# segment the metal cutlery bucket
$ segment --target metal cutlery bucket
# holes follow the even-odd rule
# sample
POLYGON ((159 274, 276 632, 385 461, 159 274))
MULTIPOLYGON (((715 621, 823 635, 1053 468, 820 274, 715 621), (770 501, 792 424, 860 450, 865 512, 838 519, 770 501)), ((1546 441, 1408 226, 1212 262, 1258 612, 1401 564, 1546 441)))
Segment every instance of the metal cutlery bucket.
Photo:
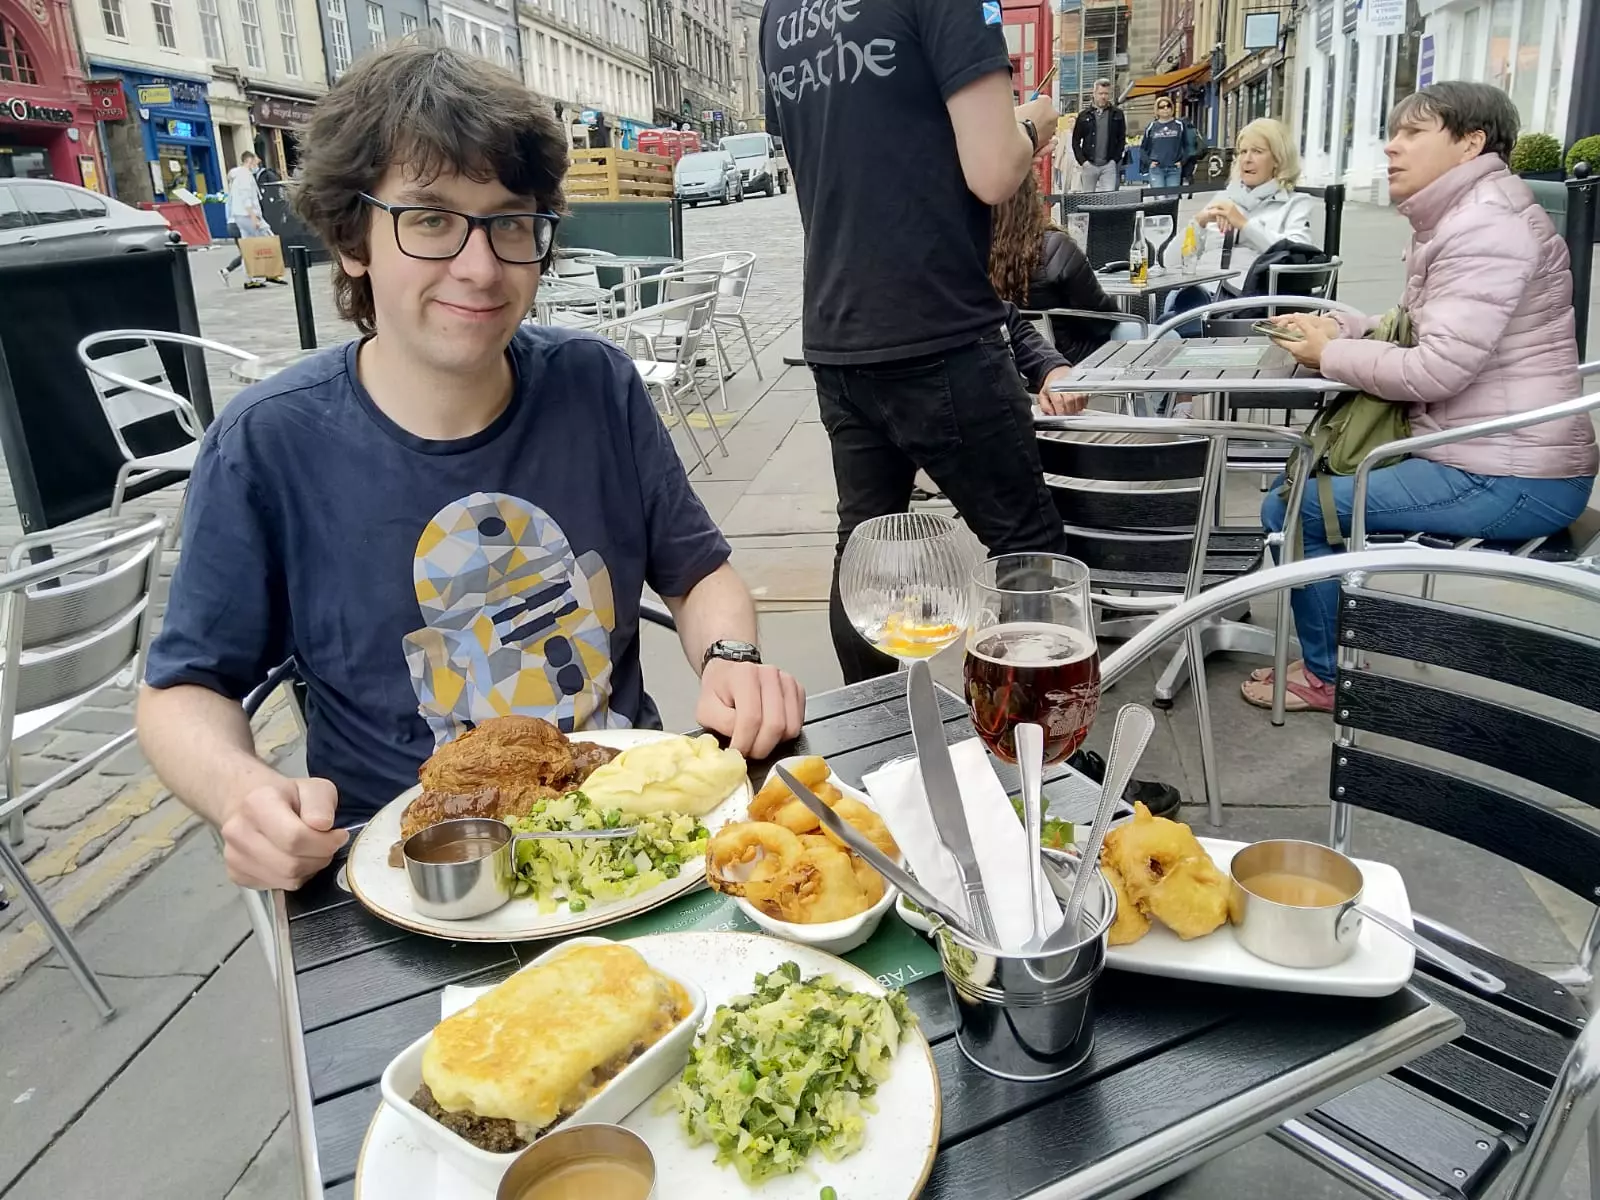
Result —
MULTIPOLYGON (((1115 893, 1098 871, 1085 904, 1083 936, 1046 958, 1007 953, 962 938, 947 927, 939 928, 936 939, 956 1022, 956 1041, 963 1054, 979 1068, 998 1077, 1021 1082, 1051 1080, 1070 1074, 1086 1060, 1093 1046, 1092 988, 1105 966, 1107 932, 1115 916, 1115 893)), ((1077 864, 1064 856, 1048 855, 1045 876, 1063 904, 1070 895, 1077 864)))

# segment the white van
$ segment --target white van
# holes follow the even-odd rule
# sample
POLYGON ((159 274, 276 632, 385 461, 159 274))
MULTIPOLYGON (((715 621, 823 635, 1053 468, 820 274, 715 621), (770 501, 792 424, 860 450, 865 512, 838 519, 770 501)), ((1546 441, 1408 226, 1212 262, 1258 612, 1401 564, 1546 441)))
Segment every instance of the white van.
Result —
POLYGON ((752 132, 723 137, 718 145, 733 155, 740 170, 745 193, 761 192, 768 196, 788 191, 788 168, 777 139, 767 132, 752 132))

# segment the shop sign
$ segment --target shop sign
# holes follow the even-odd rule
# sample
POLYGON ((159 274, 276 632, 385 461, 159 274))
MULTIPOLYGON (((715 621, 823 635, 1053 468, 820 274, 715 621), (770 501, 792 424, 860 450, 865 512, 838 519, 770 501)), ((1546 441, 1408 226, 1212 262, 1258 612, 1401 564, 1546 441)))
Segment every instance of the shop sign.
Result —
POLYGON ((1425 32, 1420 39, 1417 78, 1417 88, 1429 87, 1434 81, 1436 52, 1435 34, 1425 32))
POLYGON ((207 102, 205 89, 197 84, 182 82, 138 86, 136 90, 139 106, 147 108, 180 105, 203 105, 207 102))
POLYGON ((71 109, 56 106, 36 104, 21 97, 10 97, 0 104, 0 113, 16 123, 36 123, 62 125, 72 125, 75 118, 71 109))
POLYGON ((87 85, 97 120, 122 120, 126 118, 126 100, 121 80, 116 79, 108 80, 90 80, 87 85))
POLYGON ((314 113, 314 105, 308 102, 272 96, 260 95, 255 98, 252 108, 252 116, 256 125, 296 130, 304 128, 311 123, 314 113))
POLYGON ((1360 31, 1369 36, 1385 37, 1402 35, 1406 32, 1407 0, 1363 0, 1359 10, 1360 31))
POLYGON ((161 85, 145 85, 137 87, 137 96, 140 105, 145 107, 168 106, 173 103, 173 92, 171 86, 161 85))
POLYGON ((1334 10, 1335 0, 1323 0, 1316 14, 1315 35, 1315 41, 1318 49, 1325 51, 1330 48, 1334 30, 1334 10))
POLYGON ((1360 11, 1362 0, 1343 0, 1343 16, 1341 28, 1343 32, 1348 33, 1353 32, 1356 28, 1360 19, 1360 11))

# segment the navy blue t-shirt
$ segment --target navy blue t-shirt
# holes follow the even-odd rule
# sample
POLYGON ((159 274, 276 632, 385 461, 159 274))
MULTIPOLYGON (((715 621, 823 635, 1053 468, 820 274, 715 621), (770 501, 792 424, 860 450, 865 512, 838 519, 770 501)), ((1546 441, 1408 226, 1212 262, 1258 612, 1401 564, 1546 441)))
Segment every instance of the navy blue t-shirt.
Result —
POLYGON ((146 679, 157 688, 196 683, 237 700, 292 654, 308 686, 308 767, 340 789, 340 824, 362 818, 416 783, 418 766, 440 745, 481 719, 512 712, 543 717, 568 730, 659 725, 659 717, 643 686, 637 638, 641 589, 679 597, 729 558, 729 547, 696 495, 630 360, 612 345, 592 335, 524 325, 507 350, 515 378, 511 402, 491 426, 470 438, 437 442, 410 435, 382 414, 357 378, 357 341, 314 357, 239 395, 208 430, 188 489, 183 547, 162 630, 151 647, 146 679))

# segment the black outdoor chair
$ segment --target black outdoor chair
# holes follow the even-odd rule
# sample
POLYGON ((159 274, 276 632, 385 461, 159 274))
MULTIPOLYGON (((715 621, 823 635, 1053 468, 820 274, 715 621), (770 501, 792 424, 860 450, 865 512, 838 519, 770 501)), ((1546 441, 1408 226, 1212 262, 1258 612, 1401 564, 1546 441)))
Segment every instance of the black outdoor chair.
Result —
MULTIPOLYGON (((1518 583, 1565 596, 1592 628, 1600 618, 1600 570, 1492 555, 1402 547, 1297 562, 1227 585, 1161 618, 1103 663, 1103 684, 1109 687, 1168 640, 1210 614, 1270 589, 1341 576, 1339 672, 1329 787, 1333 808, 1330 844, 1348 849, 1352 808, 1364 808, 1459 839, 1538 874, 1593 905, 1600 894, 1600 831, 1555 805, 1600 806, 1600 638, 1519 617, 1376 589, 1372 577, 1394 573, 1459 576, 1473 583, 1518 583)), ((1507 983, 1505 993, 1489 997, 1466 989, 1422 962, 1410 985, 1461 1015, 1467 1028, 1460 1038, 1330 1100, 1272 1135, 1368 1195, 1405 1200, 1427 1198, 1553 1200, 1580 1143, 1599 1144, 1600 1025, 1590 1028, 1593 968, 1600 949, 1600 920, 1591 922, 1574 967, 1551 978, 1500 956, 1463 934, 1418 915, 1418 930, 1507 983)), ((1494 594, 1478 587, 1473 602, 1494 594)))
MULTIPOLYGON (((1106 638, 1127 637, 1152 618, 1211 588, 1254 570, 1262 563, 1267 536, 1263 529, 1214 529, 1211 519, 1220 492, 1228 444, 1235 439, 1294 447, 1306 445, 1294 431, 1264 426, 1237 426, 1222 422, 1122 417, 1093 413, 1073 417, 1037 419, 1037 445, 1047 485, 1063 520, 1071 554, 1089 567, 1091 597, 1097 612, 1127 614, 1097 621, 1097 633, 1106 638)), ((1213 825, 1222 823, 1221 786, 1214 748, 1204 665, 1208 654, 1224 650, 1274 654, 1275 634, 1249 626, 1214 621, 1194 627, 1169 672, 1187 665, 1196 701, 1205 792, 1213 825)), ((1296 522, 1283 533, 1289 547, 1296 545, 1296 522)), ((1278 628, 1287 629, 1285 595, 1278 628)))
MULTIPOLYGON (((1148 216, 1166 215, 1173 218, 1174 237, 1177 225, 1178 201, 1176 197, 1163 200, 1147 200, 1140 194, 1128 192, 1072 192, 1060 197, 1061 216, 1064 223, 1068 214, 1083 213, 1090 217, 1086 256, 1093 269, 1102 270, 1109 264, 1126 264, 1134 233, 1136 213, 1142 211, 1148 216)), ((1169 236, 1161 245, 1149 247, 1150 261, 1157 264, 1173 238, 1169 236)))

